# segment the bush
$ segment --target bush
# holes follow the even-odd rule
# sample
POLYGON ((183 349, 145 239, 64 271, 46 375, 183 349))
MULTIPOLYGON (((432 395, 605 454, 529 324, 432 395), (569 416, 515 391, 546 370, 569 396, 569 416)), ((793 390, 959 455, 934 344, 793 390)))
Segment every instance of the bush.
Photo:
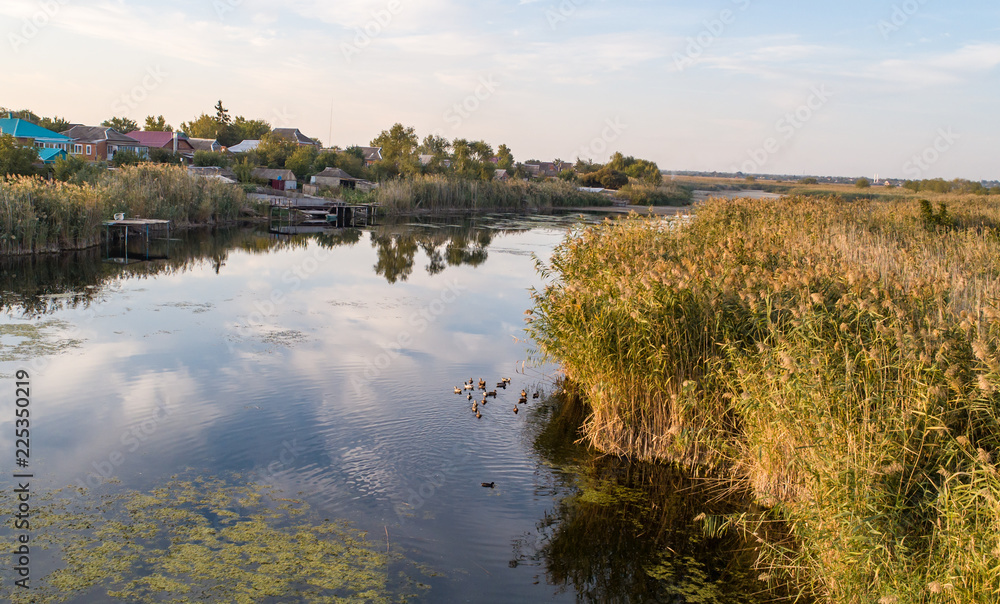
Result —
POLYGON ((620 198, 628 200, 631 205, 652 206, 680 206, 689 205, 694 197, 691 191, 674 184, 655 187, 645 184, 630 184, 621 188, 615 195, 620 198))
POLYGON ((224 152, 218 152, 199 150, 194 152, 193 165, 199 167, 229 167, 232 163, 233 159, 231 154, 224 152))
POLYGON ((871 181, 864 177, 860 177, 855 182, 855 187, 861 189, 866 189, 871 187, 871 181))

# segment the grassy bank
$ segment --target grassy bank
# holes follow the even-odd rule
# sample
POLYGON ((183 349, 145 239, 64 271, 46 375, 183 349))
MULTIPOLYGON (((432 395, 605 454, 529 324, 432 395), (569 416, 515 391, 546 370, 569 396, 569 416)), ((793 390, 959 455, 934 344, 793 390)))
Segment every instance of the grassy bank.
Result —
POLYGON ((380 204, 388 214, 400 214, 417 211, 446 211, 453 210, 476 211, 518 211, 556 208, 561 207, 607 206, 612 204, 606 196, 580 191, 574 185, 560 181, 532 182, 513 180, 507 182, 493 181, 479 181, 431 176, 396 180, 383 183, 379 188, 372 192, 372 200, 380 204))
POLYGON ((915 202, 845 202, 833 199, 711 201, 700 206, 693 222, 676 226, 637 218, 590 228, 569 236, 543 271, 556 280, 538 295, 530 330, 544 353, 562 362, 568 376, 585 390, 591 407, 585 438, 598 449, 642 459, 669 460, 731 481, 771 509, 765 520, 736 517, 723 520, 760 540, 761 577, 771 585, 790 584, 829 602, 994 602, 1000 589, 1000 480, 994 463, 1000 443, 1000 353, 1000 209, 981 197, 950 197, 951 228, 934 224, 915 202))
POLYGON ((103 234, 101 223, 120 212, 130 216, 172 220, 178 226, 197 224, 217 224, 236 220, 247 203, 247 197, 240 188, 210 179, 191 176, 183 167, 142 164, 107 173, 91 184, 71 184, 47 181, 33 177, 18 177, 0 181, 0 254, 37 253, 86 248, 97 244, 103 234))

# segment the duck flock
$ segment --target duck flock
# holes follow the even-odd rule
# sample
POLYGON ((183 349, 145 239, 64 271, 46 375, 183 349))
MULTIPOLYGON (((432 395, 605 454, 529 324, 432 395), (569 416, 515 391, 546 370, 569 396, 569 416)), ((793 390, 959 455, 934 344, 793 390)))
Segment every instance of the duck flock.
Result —
MULTIPOLYGON (((478 390, 482 391, 482 399, 478 400, 473 395, 477 390, 477 383, 471 378, 460 387, 454 387, 454 394, 467 394, 467 400, 472 401, 471 408, 478 420, 482 416, 482 412, 486 407, 490 398, 496 399, 498 396, 498 390, 506 390, 508 386, 511 382, 511 378, 504 377, 496 385, 496 389, 487 391, 487 382, 483 379, 478 380, 478 390)), ((523 388, 520 392, 520 397, 513 407, 513 413, 517 414, 520 411, 518 405, 523 405, 528 403, 528 393, 523 388)), ((540 391, 536 391, 530 396, 534 399, 540 398, 540 391)))

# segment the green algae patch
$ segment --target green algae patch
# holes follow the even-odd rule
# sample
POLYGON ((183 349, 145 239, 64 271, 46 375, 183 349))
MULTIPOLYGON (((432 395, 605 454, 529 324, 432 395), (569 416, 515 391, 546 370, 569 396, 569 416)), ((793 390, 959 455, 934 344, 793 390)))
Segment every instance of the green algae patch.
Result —
POLYGON ((21 361, 61 353, 79 346, 80 340, 60 337, 60 333, 67 333, 70 329, 70 325, 63 321, 51 320, 38 323, 10 323, 0 324, 0 362, 21 361))
MULTIPOLYGON (((347 523, 318 518, 305 502, 281 498, 273 489, 256 485, 234 486, 213 478, 191 480, 175 479, 148 492, 125 492, 99 496, 82 489, 52 492, 36 498, 32 528, 32 551, 38 551, 37 559, 53 558, 38 564, 32 573, 40 572, 42 564, 52 567, 42 576, 32 576, 31 590, 12 587, 13 580, 5 580, 0 588, 0 600, 16 603, 52 603, 105 597, 133 603, 254 602, 385 602, 404 599, 400 594, 389 595, 390 557, 347 523)), ((0 495, 0 513, 9 518, 16 502, 5 492, 0 495)))

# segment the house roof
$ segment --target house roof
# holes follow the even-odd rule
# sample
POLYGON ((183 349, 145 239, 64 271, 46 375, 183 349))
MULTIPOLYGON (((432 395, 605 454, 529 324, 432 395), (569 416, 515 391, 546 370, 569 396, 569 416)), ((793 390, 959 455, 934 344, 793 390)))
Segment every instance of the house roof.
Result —
POLYGON ((248 139, 250 140, 245 140, 236 145, 231 146, 227 149, 233 153, 238 153, 251 151, 257 148, 261 141, 259 140, 248 139))
POLYGON ((316 142, 302 133, 298 128, 279 128, 273 130, 272 134, 283 138, 290 139, 301 145, 316 145, 316 142))
POLYGON ((332 178, 338 178, 342 180, 359 180, 342 169, 337 168, 328 167, 321 172, 315 175, 315 177, 332 178))
POLYGON ((288 182, 293 182, 297 180, 294 174, 291 170, 279 169, 255 168, 252 172, 252 176, 256 178, 260 178, 268 180, 282 180, 288 182))
POLYGON ((67 144, 73 142, 70 138, 27 121, 16 118, 2 118, 0 121, 0 133, 9 134, 17 138, 30 138, 40 142, 67 144))
POLYGON ((128 133, 127 136, 133 138, 142 145, 154 148, 158 148, 165 147, 170 144, 175 134, 176 134, 179 140, 188 140, 187 136, 182 132, 150 131, 134 131, 128 133))
POLYGON ((362 151, 364 160, 369 161, 381 161, 383 158, 381 152, 383 147, 358 147, 362 151))
POLYGON ((41 161, 46 164, 55 162, 58 157, 63 157, 64 159, 67 155, 66 151, 62 149, 50 148, 45 148, 43 149, 38 149, 38 156, 41 161))
POLYGON ((197 150, 206 151, 213 151, 223 149, 217 139, 188 138, 188 141, 197 152, 197 150))
POLYGON ((142 146, 139 141, 131 137, 121 133, 114 129, 109 127, 99 126, 94 127, 81 125, 75 125, 62 133, 78 142, 94 143, 106 141, 111 143, 142 146))

